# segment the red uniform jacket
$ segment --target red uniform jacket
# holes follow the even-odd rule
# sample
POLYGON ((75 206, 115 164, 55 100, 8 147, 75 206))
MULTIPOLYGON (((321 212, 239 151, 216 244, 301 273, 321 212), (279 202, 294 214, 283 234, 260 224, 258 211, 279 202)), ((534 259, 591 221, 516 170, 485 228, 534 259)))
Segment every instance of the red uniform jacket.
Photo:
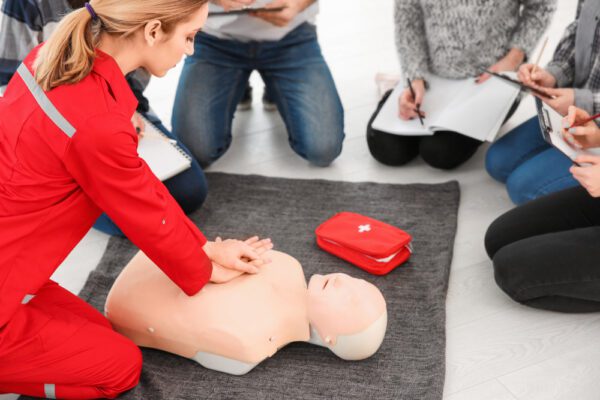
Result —
POLYGON ((91 73, 78 84, 60 86, 46 93, 33 81, 32 64, 38 49, 34 49, 9 83, 4 98, 0 98, 0 328, 9 320, 26 295, 36 293, 104 211, 141 250, 147 254, 188 296, 197 293, 210 278, 213 266, 201 247, 206 243, 205 237, 187 217, 165 187, 153 174, 147 165, 137 154, 138 139, 131 122, 137 103, 113 57, 99 51, 91 73))

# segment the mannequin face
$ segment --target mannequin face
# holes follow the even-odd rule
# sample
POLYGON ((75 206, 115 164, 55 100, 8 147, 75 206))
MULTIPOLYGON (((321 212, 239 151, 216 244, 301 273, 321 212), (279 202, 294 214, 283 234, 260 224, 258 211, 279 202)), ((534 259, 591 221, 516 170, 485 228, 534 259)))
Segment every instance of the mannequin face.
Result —
POLYGON ((353 335, 365 330, 381 317, 386 310, 385 301, 380 291, 373 285, 365 280, 353 278, 345 274, 338 273, 326 275, 315 275, 311 277, 308 287, 308 312, 310 323, 317 331, 324 342, 330 345, 335 344, 338 335, 353 335))

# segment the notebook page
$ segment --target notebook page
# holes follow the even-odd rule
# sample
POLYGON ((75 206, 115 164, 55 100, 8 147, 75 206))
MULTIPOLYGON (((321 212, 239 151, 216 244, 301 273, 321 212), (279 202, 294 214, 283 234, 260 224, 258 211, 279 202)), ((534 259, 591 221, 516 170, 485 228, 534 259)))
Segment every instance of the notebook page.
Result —
POLYGON ((493 140, 512 105, 519 93, 519 89, 510 85, 495 77, 492 77, 482 84, 476 84, 474 78, 461 80, 461 89, 435 122, 434 130, 448 130, 457 132, 482 141, 493 140))
POLYGON ((191 161, 185 153, 180 148, 173 144, 155 127, 148 120, 144 119, 145 124, 144 135, 139 141, 138 146, 138 154, 148 165, 154 174, 162 181, 166 180, 191 167, 191 161))

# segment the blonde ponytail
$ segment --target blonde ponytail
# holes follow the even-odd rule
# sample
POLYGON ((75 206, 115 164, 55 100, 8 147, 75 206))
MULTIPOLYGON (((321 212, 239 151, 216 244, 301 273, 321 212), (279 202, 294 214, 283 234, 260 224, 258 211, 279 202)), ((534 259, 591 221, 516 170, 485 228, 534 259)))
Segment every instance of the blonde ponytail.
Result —
POLYGON ((63 84, 75 83, 80 81, 89 74, 92 68, 95 56, 95 49, 99 41, 100 25, 99 21, 93 22, 89 12, 84 7, 69 14, 61 21, 56 30, 40 50, 34 63, 35 77, 39 85, 46 91, 63 84))
POLYGON ((143 27, 151 20, 161 20, 163 32, 170 33, 176 24, 185 20, 207 2, 207 0, 92 0, 90 2, 97 16, 94 20, 86 8, 75 10, 63 18, 52 35, 40 50, 34 63, 35 78, 43 90, 47 91, 61 85, 78 83, 88 75, 92 68, 96 54, 95 49, 99 44, 102 32, 108 34, 119 37, 128 37, 143 27))

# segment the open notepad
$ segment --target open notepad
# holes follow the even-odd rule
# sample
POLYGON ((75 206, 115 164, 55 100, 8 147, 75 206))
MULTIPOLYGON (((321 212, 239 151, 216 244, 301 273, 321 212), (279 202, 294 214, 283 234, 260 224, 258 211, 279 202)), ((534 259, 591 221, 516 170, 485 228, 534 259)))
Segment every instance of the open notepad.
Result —
MULTIPOLYGON (((458 80, 446 79, 431 75, 425 78, 430 83, 420 109, 426 113, 424 120, 425 126, 422 126, 418 118, 406 122, 398 117, 398 100, 404 88, 403 84, 398 85, 388 99, 373 122, 372 127, 381 131, 400 135, 411 136, 432 135, 437 131, 453 131, 483 141, 494 141, 500 127, 519 93, 519 89, 505 83, 498 78, 492 77, 485 82, 477 85, 474 78, 458 80)), ((517 76, 513 73, 508 76, 517 76)))
POLYGON ((144 132, 144 136, 139 140, 138 147, 138 154, 148 165, 154 174, 162 181, 166 180, 191 167, 191 158, 176 143, 172 143, 169 138, 144 117, 142 117, 145 125, 144 132))

